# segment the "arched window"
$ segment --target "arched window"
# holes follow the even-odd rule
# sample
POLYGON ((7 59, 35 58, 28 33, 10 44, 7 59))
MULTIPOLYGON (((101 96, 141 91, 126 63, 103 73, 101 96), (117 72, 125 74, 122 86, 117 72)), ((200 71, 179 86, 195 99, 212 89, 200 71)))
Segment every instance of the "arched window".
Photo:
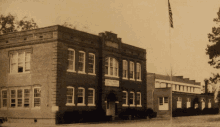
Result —
POLYGON ((105 75, 107 76, 111 76, 118 77, 118 69, 119 71, 118 66, 118 61, 114 58, 110 57, 106 57, 105 60, 105 75))

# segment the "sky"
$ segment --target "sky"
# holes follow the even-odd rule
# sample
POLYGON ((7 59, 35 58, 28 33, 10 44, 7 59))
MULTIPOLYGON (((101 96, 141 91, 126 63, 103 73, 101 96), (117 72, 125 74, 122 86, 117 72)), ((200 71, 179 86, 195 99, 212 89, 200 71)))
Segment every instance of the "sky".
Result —
POLYGON ((60 24, 67 22, 74 25, 79 30, 98 35, 99 32, 110 31, 117 34, 119 38, 122 38, 122 42, 139 47, 143 48, 147 50, 147 71, 149 72, 166 75, 171 73, 171 67, 172 69, 173 75, 191 79, 204 84, 204 79, 212 76, 211 73, 218 73, 220 70, 214 69, 208 64, 209 58, 205 50, 209 43, 207 34, 211 32, 212 28, 215 24, 212 18, 216 18, 220 5, 220 0, 170 0, 171 9, 173 14, 173 20, 174 28, 171 28, 169 24, 168 5, 168 0, 45 0, 0 0, 0 14, 6 15, 10 13, 17 16, 18 19, 22 19, 25 15, 29 18, 33 18, 39 27, 45 27, 60 24))

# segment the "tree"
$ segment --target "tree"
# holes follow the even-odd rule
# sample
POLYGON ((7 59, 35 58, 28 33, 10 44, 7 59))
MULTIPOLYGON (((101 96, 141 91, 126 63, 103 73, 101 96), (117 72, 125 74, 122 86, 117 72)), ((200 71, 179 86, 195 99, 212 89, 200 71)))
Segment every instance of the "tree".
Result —
POLYGON ((61 26, 68 27, 72 29, 75 29, 75 30, 81 30, 81 31, 84 31, 87 32, 88 31, 89 27, 85 25, 81 25, 76 22, 74 22, 74 24, 68 22, 64 22, 61 26), (74 24, 76 24, 74 25, 74 24))
POLYGON ((34 29, 38 28, 38 26, 33 19, 27 20, 27 19, 26 15, 22 20, 17 20, 16 16, 9 13, 8 15, 2 15, 1 13, 0 18, 0 34, 4 34, 12 32, 21 31, 34 29))
MULTIPOLYGON (((212 27, 212 33, 210 33, 208 34, 209 42, 212 44, 207 45, 206 52, 207 55, 209 55, 209 59, 208 63, 215 68, 218 69, 220 68, 220 28, 219 24, 220 22, 220 7, 219 10, 217 13, 217 15, 218 17, 213 19, 213 20, 216 24, 216 26, 212 27)), ((214 89, 215 98, 214 96, 215 100, 216 99, 219 89, 218 90, 220 83, 219 78, 220 80, 220 75, 218 74, 213 74, 213 77, 210 77, 209 81, 210 81, 215 85, 213 86, 217 89, 214 89)))

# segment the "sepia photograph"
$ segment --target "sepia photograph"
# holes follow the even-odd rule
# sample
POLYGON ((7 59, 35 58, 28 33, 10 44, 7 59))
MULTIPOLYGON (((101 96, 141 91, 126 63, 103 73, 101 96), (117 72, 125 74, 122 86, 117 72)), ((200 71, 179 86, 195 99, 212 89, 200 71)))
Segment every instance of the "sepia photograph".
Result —
POLYGON ((220 17, 220 0, 215 0, 0 0, 0 127, 88 127, 172 127, 220 127, 220 17))

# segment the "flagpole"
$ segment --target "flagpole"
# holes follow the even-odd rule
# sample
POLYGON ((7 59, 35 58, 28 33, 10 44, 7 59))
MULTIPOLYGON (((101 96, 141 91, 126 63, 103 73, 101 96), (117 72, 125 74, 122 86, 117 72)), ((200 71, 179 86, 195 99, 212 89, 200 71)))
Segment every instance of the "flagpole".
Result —
POLYGON ((169 20, 169 24, 170 22, 169 26, 170 24, 169 31, 169 35, 170 47, 170 70, 171 68, 170 72, 171 70, 170 79, 171 83, 170 92, 170 106, 171 104, 170 108, 171 107, 170 111, 171 115, 170 113, 171 119, 170 117, 171 124, 172 126, 172 85, 173 87, 172 80, 172 65, 171 64, 172 64, 171 49, 171 41, 172 43, 171 36, 171 26, 173 28, 172 13, 170 4, 169 0, 168 1, 168 10, 169 14, 168 12, 169 20))

